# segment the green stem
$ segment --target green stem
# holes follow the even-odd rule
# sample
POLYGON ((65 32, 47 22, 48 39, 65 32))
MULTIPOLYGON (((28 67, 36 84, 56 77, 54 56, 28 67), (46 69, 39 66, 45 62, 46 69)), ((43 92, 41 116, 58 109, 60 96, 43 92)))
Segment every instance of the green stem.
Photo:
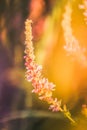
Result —
POLYGON ((64 111, 61 107, 60 110, 71 122, 75 125, 76 125, 76 124, 75 120, 71 117, 71 114, 70 116, 68 111, 64 111))

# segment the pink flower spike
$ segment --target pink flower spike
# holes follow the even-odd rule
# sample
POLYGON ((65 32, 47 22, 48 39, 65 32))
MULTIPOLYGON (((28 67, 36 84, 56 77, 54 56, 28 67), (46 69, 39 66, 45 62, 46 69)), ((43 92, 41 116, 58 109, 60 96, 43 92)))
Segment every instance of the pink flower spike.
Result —
MULTIPOLYGON (((32 83, 33 88, 32 93, 37 93, 39 97, 39 99, 45 101, 49 104, 50 104, 50 108, 48 109, 51 109, 53 111, 57 111, 61 110, 59 111, 63 112, 63 109, 61 107, 61 102, 56 100, 58 99, 57 98, 53 99, 52 95, 52 91, 56 90, 55 89, 55 85, 52 83, 48 81, 48 79, 43 77, 42 72, 42 66, 35 63, 35 56, 33 51, 34 51, 33 45, 32 42, 32 29, 31 25, 32 21, 27 19, 25 23, 25 52, 24 50, 25 54, 24 58, 25 60, 26 74, 25 76, 27 80, 28 81, 32 83)), ((70 14, 71 12, 70 7, 68 7, 67 13, 70 14), (69 13, 68 11, 69 9, 69 13)), ((67 14, 67 19, 70 20, 72 19, 68 17, 68 16, 67 14)), ((68 34, 66 32, 66 34, 68 38, 68 34)), ((68 25, 69 23, 68 21, 68 23, 66 22, 68 25)), ((71 34, 69 36, 73 33, 71 31, 71 34)))
POLYGON ((58 102, 56 97, 55 100, 54 100, 52 105, 50 105, 49 109, 53 111, 59 111, 61 107, 61 100, 59 101, 58 102))

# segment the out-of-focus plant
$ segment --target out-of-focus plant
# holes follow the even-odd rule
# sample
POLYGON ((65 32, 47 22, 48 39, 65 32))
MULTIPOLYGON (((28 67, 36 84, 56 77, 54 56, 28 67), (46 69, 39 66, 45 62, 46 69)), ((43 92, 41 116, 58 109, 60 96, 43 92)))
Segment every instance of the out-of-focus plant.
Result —
POLYGON ((87 105, 85 104, 83 104, 82 107, 82 113, 86 118, 87 116, 87 105))
POLYGON ((87 61, 86 57, 84 53, 85 49, 81 48, 81 47, 78 40, 77 40, 73 34, 71 23, 72 19, 71 17, 72 11, 72 6, 70 2, 68 2, 65 8, 65 12, 63 16, 62 26, 63 28, 64 34, 64 38, 66 43, 65 43, 64 47, 65 51, 66 49, 67 55, 72 55, 73 59, 75 59, 81 64, 85 66, 87 66, 87 61))
POLYGON ((84 15, 84 19, 87 25, 87 0, 83 0, 83 4, 79 5, 79 8, 84 10, 83 15, 84 15))

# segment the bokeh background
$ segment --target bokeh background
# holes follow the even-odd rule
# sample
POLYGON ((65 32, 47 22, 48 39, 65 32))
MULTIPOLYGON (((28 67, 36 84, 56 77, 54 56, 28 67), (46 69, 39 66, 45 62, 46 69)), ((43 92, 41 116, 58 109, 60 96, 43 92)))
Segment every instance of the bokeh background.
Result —
MULTIPOLYGON (((72 61, 72 57, 68 57, 63 47, 65 43, 64 37, 64 33, 62 28, 61 23, 63 19, 64 8, 68 0, 0 0, 0 130, 49 130, 47 129, 54 130, 87 130, 87 105, 86 107, 87 101, 87 67, 83 66, 76 61, 72 61), (53 96, 59 98, 57 99, 62 99, 62 104, 66 104, 72 115, 72 117, 77 123, 75 126, 60 112, 55 113, 48 110, 48 104, 39 100, 37 95, 31 93, 32 89, 32 85, 25 80, 25 74, 24 57, 23 59, 24 54, 24 50, 25 46, 24 45, 25 39, 24 30, 25 32, 24 25, 26 18, 32 19, 33 23, 32 22, 33 44, 36 58, 36 62, 43 65, 43 75, 49 79, 52 82, 56 84, 56 90, 53 94, 53 96)), ((87 48, 87 26, 84 21, 83 10, 79 10, 79 4, 81 4, 83 0, 70 0, 73 9, 72 16, 72 25, 73 33, 79 41, 81 46, 87 48)), ((87 56, 86 52, 84 56, 87 56)))

